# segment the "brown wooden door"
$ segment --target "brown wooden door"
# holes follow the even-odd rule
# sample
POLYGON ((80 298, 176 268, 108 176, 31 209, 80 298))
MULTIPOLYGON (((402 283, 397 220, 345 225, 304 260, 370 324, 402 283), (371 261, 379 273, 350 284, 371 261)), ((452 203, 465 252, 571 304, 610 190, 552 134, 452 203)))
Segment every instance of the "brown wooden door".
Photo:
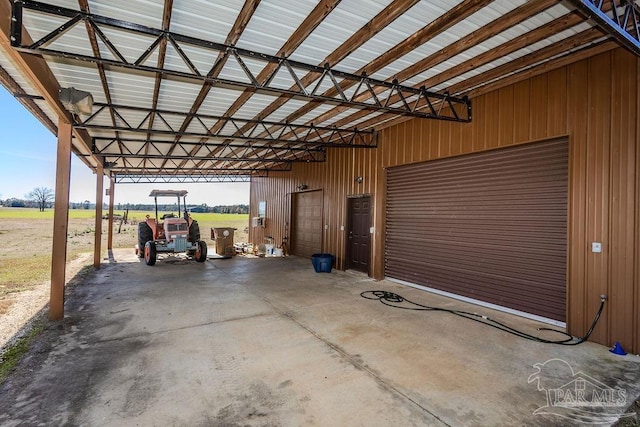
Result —
POLYGON ((370 207, 371 199, 368 197, 354 198, 348 199, 348 218, 347 241, 347 268, 369 273, 370 253, 370 207))
POLYGON ((300 193, 294 193, 292 197, 292 220, 291 253, 295 255, 309 258, 314 254, 322 251, 322 220, 323 198, 323 192, 319 190, 300 193))

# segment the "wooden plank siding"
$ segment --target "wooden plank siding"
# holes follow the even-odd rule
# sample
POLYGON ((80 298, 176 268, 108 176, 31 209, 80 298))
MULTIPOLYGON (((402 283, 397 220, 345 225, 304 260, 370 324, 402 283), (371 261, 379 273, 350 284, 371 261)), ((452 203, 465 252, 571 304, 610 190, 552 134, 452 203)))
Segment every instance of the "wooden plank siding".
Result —
POLYGON ((568 292, 567 323, 570 334, 583 335, 598 308, 601 293, 607 294, 609 300, 592 340, 609 346, 618 340, 629 351, 640 351, 640 171, 640 107, 640 61, 622 49, 615 49, 532 77, 473 98, 473 122, 468 124, 421 120, 411 120, 380 130, 378 149, 329 149, 326 163, 295 164, 292 173, 272 173, 268 178, 253 178, 251 189, 252 216, 257 216, 257 201, 267 200, 267 228, 251 228, 250 239, 255 243, 262 243, 265 234, 275 237, 278 244, 286 234, 290 196, 298 184, 306 184, 309 189, 324 189, 324 222, 329 228, 324 231, 323 250, 337 255, 337 269, 344 269, 345 233, 339 228, 346 223, 346 200, 349 195, 372 194, 372 223, 376 229, 372 241, 372 274, 376 279, 384 276, 385 168, 394 166, 498 148, 511 145, 565 136, 569 136, 569 192, 567 286, 568 292), (604 250, 597 255, 591 252, 591 242, 601 242, 604 250), (363 176, 363 184, 355 183, 356 176, 363 176))

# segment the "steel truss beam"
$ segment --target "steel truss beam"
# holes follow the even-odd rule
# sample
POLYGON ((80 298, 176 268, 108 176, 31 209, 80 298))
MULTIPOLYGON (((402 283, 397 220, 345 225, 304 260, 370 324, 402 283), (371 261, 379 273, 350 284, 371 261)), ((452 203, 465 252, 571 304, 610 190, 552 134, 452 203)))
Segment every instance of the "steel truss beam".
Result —
POLYGON ((471 121, 471 104, 468 99, 427 91, 425 87, 416 88, 399 84, 397 80, 391 82, 373 79, 364 74, 359 75, 338 71, 328 64, 322 67, 262 53, 204 40, 116 19, 28 0, 15 0, 12 6, 12 25, 11 38, 12 46, 19 51, 100 64, 109 67, 117 67, 155 74, 161 73, 165 78, 195 80, 205 82, 215 86, 238 90, 248 89, 260 93, 275 95, 284 95, 297 99, 327 103, 361 109, 419 117, 464 122, 471 121), (80 23, 84 23, 86 27, 91 28, 109 50, 113 59, 45 48, 80 23), (68 19, 65 23, 32 44, 23 45, 21 36, 23 28, 22 18, 24 9, 68 19), (243 71, 247 81, 223 79, 211 77, 214 73, 203 74, 189 57, 184 48, 191 46, 211 52, 213 71, 223 67, 232 57, 243 71), (117 46, 107 37, 101 27, 112 28, 138 35, 151 41, 148 48, 133 62, 128 61, 117 46), (183 71, 145 64, 158 47, 165 42, 172 45, 189 71, 183 71), (268 64, 277 64, 273 71, 264 81, 259 81, 246 63, 259 64, 261 70, 268 64), (291 81, 290 90, 273 85, 275 77, 283 74, 291 81), (316 81, 307 86, 302 83, 300 73, 312 72, 318 76, 316 81), (338 80, 343 80, 357 89, 350 95, 346 94, 338 80), (326 86, 332 87, 337 95, 331 96, 322 94, 326 86), (357 101, 361 93, 371 95, 366 101, 357 101), (418 110, 418 105, 428 104, 428 109, 418 110), (397 95, 401 100, 393 103, 389 100, 397 95))
POLYGON ((167 110, 153 109, 101 103, 94 103, 97 110, 90 116, 73 124, 75 128, 163 135, 182 136, 216 139, 234 139, 248 141, 279 142, 288 143, 322 145, 337 147, 362 147, 373 148, 377 147, 377 133, 373 130, 360 130, 356 128, 347 128, 327 127, 311 125, 298 125, 289 123, 260 120, 252 120, 195 113, 195 114, 167 110), (190 126, 195 129, 188 131, 178 131, 169 124, 177 118, 182 124, 187 117, 198 125, 190 126), (146 113, 144 119, 139 123, 129 123, 125 118, 127 111, 140 112, 146 113), (120 125, 101 125, 96 123, 103 120, 112 113, 115 115, 120 125), (217 122, 223 123, 217 131, 210 131, 217 122), (153 117, 155 117, 152 128, 147 127, 153 117))
POLYGON ((268 176, 267 172, 262 172, 251 175, 217 174, 201 174, 197 173, 191 174, 187 174, 183 173, 174 175, 169 174, 165 175, 155 175, 133 174, 120 175, 114 174, 113 176, 116 183, 199 183, 222 182, 250 182, 252 177, 264 177, 268 176))
POLYGON ((322 147, 280 145, 276 143, 229 143, 191 142, 181 141, 171 154, 168 147, 174 146, 174 140, 155 140, 148 142, 144 139, 127 138, 123 137, 118 138, 106 137, 93 137, 92 153, 111 158, 154 158, 188 160, 228 160, 240 161, 249 159, 256 162, 291 162, 295 161, 316 162, 324 162, 326 158, 326 150, 322 147), (214 150, 219 147, 231 148, 234 152, 223 154, 215 154, 214 150), (138 150, 131 150, 130 146, 135 144, 139 146, 138 150), (191 154, 197 148, 199 154, 191 154))
POLYGON ((571 0, 578 10, 589 19, 593 19, 604 31, 612 36, 619 42, 636 55, 640 55, 640 8, 633 0, 571 0))
MULTIPOLYGON (((224 161, 216 164, 202 167, 181 167, 180 172, 202 171, 207 172, 222 172, 249 173, 259 171, 291 171, 292 167, 292 162, 255 162, 250 160, 241 162, 229 161, 224 161)), ((111 166, 111 171, 116 174, 133 172, 137 174, 150 173, 168 173, 177 169, 177 164, 170 164, 163 166, 155 166, 145 162, 149 157, 134 159, 124 159, 120 164, 106 159, 107 164, 111 166)))

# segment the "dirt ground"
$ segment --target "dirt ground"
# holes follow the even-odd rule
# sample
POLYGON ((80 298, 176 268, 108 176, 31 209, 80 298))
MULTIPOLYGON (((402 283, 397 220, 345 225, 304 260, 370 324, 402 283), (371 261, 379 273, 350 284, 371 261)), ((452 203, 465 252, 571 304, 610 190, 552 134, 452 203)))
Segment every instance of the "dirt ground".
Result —
MULTIPOLYGON (((0 348, 4 347, 48 302, 50 285, 51 251, 53 228, 52 219, 9 219, 3 218, 0 223, 0 348)), ((95 224, 93 219, 69 219, 67 252, 68 258, 66 277, 69 281, 84 267, 90 265, 93 261, 92 253, 93 249, 95 224)), ((114 247, 134 246, 131 242, 135 240, 135 231, 133 226, 124 226, 120 234, 114 234, 114 247)), ((106 256, 106 234, 102 240, 106 256)), ((106 233, 107 222, 103 220, 103 228, 106 233)))

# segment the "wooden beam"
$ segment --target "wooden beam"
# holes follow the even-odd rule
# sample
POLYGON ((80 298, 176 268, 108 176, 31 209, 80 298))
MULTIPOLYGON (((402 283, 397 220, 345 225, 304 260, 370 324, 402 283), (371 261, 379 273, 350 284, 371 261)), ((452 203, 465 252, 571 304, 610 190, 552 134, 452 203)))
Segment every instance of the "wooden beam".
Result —
POLYGON ((99 163, 96 168, 96 196, 95 219, 94 248, 94 267, 99 269, 101 262, 101 250, 102 228, 102 215, 103 193, 104 189, 103 187, 104 173, 102 163, 99 163))
MULTIPOLYGON (((96 65, 105 97, 108 104, 112 104, 112 99, 110 90, 107 79, 104 65, 98 62, 96 65)), ((95 30, 89 21, 85 21, 85 26, 94 56, 101 57, 101 54, 95 30)), ((86 13, 91 13, 88 0, 78 0, 79 6, 82 11, 86 13)), ((109 111, 112 123, 115 128, 116 125, 116 118, 113 110, 111 107, 109 111)), ((124 151, 122 145, 118 139, 118 144, 121 150, 124 151)), ((119 137, 119 132, 116 132, 116 137, 119 137)))
MULTIPOLYGON (((426 57, 398 73, 396 77, 399 81, 403 81, 429 69, 473 47, 535 15, 557 4, 556 0, 533 0, 514 9, 508 13, 440 50, 426 57)), ((321 123, 332 118, 348 109, 348 107, 337 107, 312 120, 316 123, 321 123)), ((292 121, 307 113, 308 105, 303 107, 286 119, 292 121)), ((370 97, 367 93, 362 93, 357 100, 362 101, 370 97)), ((349 117, 360 118, 371 113, 367 112, 363 114, 355 114, 349 117)), ((357 124, 362 128, 365 124, 357 124)), ((395 102, 392 98, 391 102, 395 102)))
POLYGON ((69 199, 70 183, 72 126, 64 120, 60 120, 58 127, 57 157, 56 172, 55 201, 53 231, 51 277, 49 315, 51 320, 61 320, 64 316, 64 298, 66 275, 65 277, 67 244, 69 199))
MULTIPOLYGON (((337 64, 362 45, 416 4, 419 0, 395 0, 379 13, 335 50, 324 59, 320 64, 337 64)), ((284 95, 279 97, 254 117, 254 120, 263 120, 287 102, 292 97, 284 95)), ((318 77, 317 73, 308 73, 300 79, 302 85, 308 86, 318 77)), ((243 126, 242 131, 246 130, 243 126)))
POLYGON ((551 60, 534 67, 525 69, 517 73, 504 77, 489 84, 480 87, 469 92, 469 95, 475 97, 530 78, 553 70, 591 57, 614 49, 620 46, 614 41, 605 41, 600 43, 594 44, 577 51, 551 60))
MULTIPOLYGON (((244 31, 260 2, 260 0, 246 0, 230 31, 225 40, 225 45, 235 45, 244 31)), ((212 82, 205 82, 199 92, 190 109, 190 114, 186 117, 181 126, 179 132, 185 132, 204 101, 207 97, 212 87, 212 82)), ((218 77, 229 57, 222 52, 220 52, 209 72, 207 74, 208 77, 214 78, 218 77)), ((174 146, 168 151, 172 154, 181 138, 177 135, 174 146)), ((194 148, 190 153, 194 154, 198 151, 194 148)), ((167 163, 164 161, 163 166, 167 163)), ((183 161, 180 166, 184 165, 183 161)))
MULTIPOLYGON (((291 55, 313 31, 330 13, 342 0, 321 0, 316 6, 278 51, 274 56, 291 55)), ((253 96, 253 91, 245 90, 226 111, 222 116, 232 116, 253 96)), ((277 67, 277 64, 270 63, 260 72, 256 78, 260 82, 264 82, 277 67)), ((223 121, 219 121, 213 128, 214 131, 223 125, 223 121)))
MULTIPOLYGON (((331 12, 342 0, 321 0, 295 31, 278 51, 274 56, 287 56, 294 52, 313 31, 331 12)), ((231 117, 250 99, 254 92, 251 90, 245 90, 226 111, 223 116, 231 117)), ((256 78, 259 82, 263 82, 267 80, 272 73, 277 69, 277 64, 270 63, 260 72, 256 78)), ((225 121, 218 121, 211 129, 211 133, 215 133, 224 125, 225 121)), ((212 154, 216 154, 226 148, 222 147, 214 150, 212 154)), ((201 148, 197 145, 190 153, 194 153, 201 148)), ((207 142, 207 138, 202 138, 201 143, 207 142)))
MULTIPOLYGON (((524 67, 529 67, 573 49, 596 40, 604 35, 598 28, 592 28, 538 50, 480 74, 469 78, 447 88, 450 93, 470 95, 466 91, 482 84, 516 72, 524 67)), ((534 30, 482 54, 468 60, 420 83, 417 85, 436 85, 453 77, 497 59, 495 52, 504 56, 540 39, 548 37, 551 30, 562 30, 572 26, 583 19, 577 15, 572 13, 565 19, 561 19, 562 26, 553 25, 540 27, 534 30), (541 34, 538 30, 545 30, 541 34)), ((378 130, 407 120, 408 118, 394 117, 390 115, 384 115, 359 123, 359 126, 363 128, 376 126, 381 118, 388 118, 392 120, 384 123, 378 130)), ((356 112, 336 122, 335 126, 344 126, 367 115, 362 112, 356 112)), ((401 100, 397 97, 393 97, 391 103, 401 100)))
MULTIPOLYGON (((388 6, 342 44, 334 51, 323 60, 320 64, 337 64, 362 45, 416 4, 418 0, 396 0, 388 6)), ((292 97, 282 95, 257 115, 254 119, 259 120, 263 120, 287 102, 292 97)), ((306 86, 311 84, 318 77, 317 73, 308 73, 300 79, 301 83, 306 86)), ((295 85, 290 88, 295 89, 295 85)))
POLYGON ((537 28, 467 60, 419 83, 415 86, 424 86, 428 89, 501 58, 511 54, 521 49, 536 43, 568 29, 583 22, 583 18, 576 12, 571 12, 565 15, 537 28))
MULTIPOLYGON (((511 64, 511 63, 503 64, 504 67, 510 64, 514 67, 511 73, 499 73, 498 76, 507 76, 498 79, 488 84, 480 86, 466 93, 471 97, 475 97, 553 70, 570 64, 608 51, 618 47, 614 41, 602 42, 590 45, 588 43, 588 38, 584 34, 592 32, 601 35, 601 31, 597 28, 592 28, 569 38, 577 44, 582 36, 584 43, 586 39, 585 47, 576 51, 557 57, 545 62, 536 61, 536 57, 541 57, 543 53, 535 52, 527 56, 511 61, 520 65, 511 64), (528 61, 524 59, 528 57, 528 61)), ((404 117, 398 118, 392 118, 388 115, 391 119, 385 122, 377 128, 378 130, 401 123, 409 119, 404 117)), ((463 81, 451 87, 455 89, 464 91, 472 88, 472 82, 463 81)), ((546 51, 549 56, 556 49, 562 52, 567 50, 555 45, 551 45, 540 51, 546 51)), ((477 76, 479 80, 484 81, 495 71, 490 70, 484 73, 485 79, 477 76)), ((372 119, 371 124, 375 124, 372 119)), ((365 122, 362 123, 364 128, 365 122)))
MULTIPOLYGON (((163 31, 169 31, 173 7, 173 0, 164 0, 163 17, 162 27, 163 31)), ((158 49, 157 68, 160 69, 164 68, 164 64, 166 59, 167 45, 167 38, 163 37, 160 41, 158 49)), ((155 77, 154 88, 152 98, 152 109, 155 110, 158 104, 160 88, 162 83, 163 76, 161 73, 157 73, 155 77)), ((151 131, 153 128, 156 115, 153 111, 149 117, 147 130, 151 131)), ((149 143, 152 135, 150 131, 147 135, 147 143, 145 146, 145 154, 149 154, 149 143)), ((145 161, 145 167, 146 165, 146 159, 145 161)))
POLYGON ((110 177, 109 195, 108 224, 108 238, 107 247, 110 252, 113 247, 113 223, 114 207, 115 185, 115 179, 112 177, 110 177))

